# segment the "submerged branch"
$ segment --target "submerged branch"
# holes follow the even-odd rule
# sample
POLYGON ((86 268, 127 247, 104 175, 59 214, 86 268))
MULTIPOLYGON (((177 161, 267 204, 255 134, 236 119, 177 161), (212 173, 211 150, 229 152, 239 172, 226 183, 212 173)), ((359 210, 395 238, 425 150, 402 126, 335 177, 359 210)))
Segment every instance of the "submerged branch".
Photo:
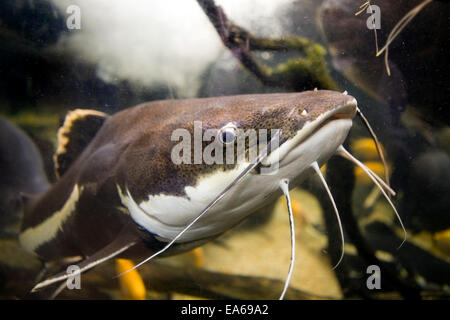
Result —
POLYGON ((322 46, 302 37, 290 37, 282 39, 271 39, 255 37, 248 31, 229 20, 222 8, 216 5, 214 0, 196 0, 209 19, 216 30, 222 42, 231 52, 235 58, 239 60, 244 67, 252 73, 265 85, 284 87, 295 90, 301 90, 317 88, 324 89, 337 89, 336 85, 328 74, 325 58, 326 51, 322 46), (265 51, 278 52, 297 51, 301 53, 301 57, 293 58, 286 61, 273 68, 269 66, 259 63, 253 56, 253 51, 265 51))
MULTIPOLYGON (((158 261, 154 261, 141 267, 139 272, 143 279, 148 290, 166 294, 176 293, 211 299, 253 299, 257 300, 278 298, 283 287, 283 281, 268 278, 218 273, 188 266, 173 266, 158 261)), ((64 290, 57 299, 93 297, 91 296, 105 295, 105 292, 113 292, 119 289, 118 280, 110 281, 116 274, 113 262, 99 266, 95 271, 83 274, 83 290, 64 290)), ((290 287, 286 293, 285 299, 334 299, 331 297, 325 297, 306 292, 290 287)))
MULTIPOLYGON (((259 277, 238 275, 231 275, 208 271, 191 267, 177 267, 169 266, 158 263, 152 263, 146 271, 142 275, 148 282, 149 288, 159 291, 170 291, 208 298, 216 298, 220 297, 228 299, 277 299, 283 287, 283 281, 263 277, 259 277)), ((330 299, 332 298, 320 296, 290 287, 286 293, 285 299, 330 299)))

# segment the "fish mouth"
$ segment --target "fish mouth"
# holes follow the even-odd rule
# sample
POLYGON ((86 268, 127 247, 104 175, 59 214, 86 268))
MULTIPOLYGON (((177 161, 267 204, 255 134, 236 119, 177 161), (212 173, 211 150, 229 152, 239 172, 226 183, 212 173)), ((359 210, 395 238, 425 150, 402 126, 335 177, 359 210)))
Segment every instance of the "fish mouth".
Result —
POLYGON ((335 131, 339 133, 346 130, 346 127, 350 128, 352 121, 356 114, 357 110, 357 101, 353 97, 351 100, 339 106, 320 115, 314 120, 306 122, 297 132, 295 136, 282 143, 278 148, 269 154, 266 158, 262 160, 260 166, 263 167, 267 167, 272 166, 275 162, 279 162, 281 166, 287 165, 294 160, 295 156, 300 156, 301 154, 300 150, 302 145, 313 137, 326 130, 331 133, 335 131))
POLYGON ((332 122, 338 120, 346 119, 351 120, 355 117, 357 110, 357 104, 355 98, 352 102, 338 107, 330 112, 323 115, 324 119, 318 119, 322 117, 320 117, 312 122, 313 126, 312 131, 307 135, 300 140, 300 143, 318 131, 323 127, 332 122), (313 123, 319 120, 320 121, 316 124, 313 123))

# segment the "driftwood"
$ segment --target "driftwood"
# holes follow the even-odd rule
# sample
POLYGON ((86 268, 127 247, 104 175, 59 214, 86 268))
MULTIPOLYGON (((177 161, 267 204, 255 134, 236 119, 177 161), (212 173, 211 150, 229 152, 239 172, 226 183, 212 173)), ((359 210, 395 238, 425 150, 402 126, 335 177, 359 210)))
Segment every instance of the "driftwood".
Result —
POLYGON ((270 86, 282 87, 293 90, 303 90, 316 88, 325 89, 337 89, 337 86, 329 75, 325 58, 326 51, 322 46, 303 37, 289 37, 281 39, 271 39, 255 37, 248 31, 232 22, 227 16, 222 8, 216 5, 213 0, 197 0, 197 1, 215 28, 222 42, 241 63, 244 67, 252 73, 264 84, 270 86), (253 55, 252 51, 265 51, 278 52, 297 51, 300 57, 293 58, 286 61, 273 68, 258 62, 253 55))
MULTIPOLYGON (((173 266, 160 262, 152 262, 139 268, 140 273, 148 290, 155 291, 163 294, 158 299, 170 297, 170 293, 179 293, 197 297, 212 299, 278 299, 283 287, 283 281, 268 278, 225 274, 204 270, 199 268, 187 266, 173 266)), ((81 299, 86 298, 109 299, 115 295, 107 294, 116 291, 116 297, 119 297, 117 290, 119 289, 118 280, 114 278, 117 274, 114 267, 114 263, 107 263, 85 274, 81 278, 82 290, 64 290, 57 299, 81 299)), ((333 299, 329 297, 320 296, 289 287, 285 299, 333 299)))

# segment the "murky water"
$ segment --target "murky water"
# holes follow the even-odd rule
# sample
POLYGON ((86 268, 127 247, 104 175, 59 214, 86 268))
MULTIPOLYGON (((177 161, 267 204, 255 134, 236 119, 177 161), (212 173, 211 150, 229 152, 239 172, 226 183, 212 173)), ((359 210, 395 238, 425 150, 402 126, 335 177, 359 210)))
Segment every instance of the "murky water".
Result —
MULTIPOLYGON (((450 42, 450 5, 440 1, 371 1, 366 7, 363 0, 254 0, 241 4, 228 0, 216 1, 220 9, 211 1, 105 1, 78 1, 11 0, 0 3, 0 113, 5 122, 0 122, 0 296, 5 299, 32 299, 49 298, 57 287, 34 293, 28 293, 36 283, 66 268, 71 262, 49 264, 46 275, 41 261, 21 248, 18 239, 26 210, 50 185, 58 182, 53 155, 63 139, 57 139, 57 133, 69 109, 90 109, 112 114, 144 102, 159 100, 328 89, 347 93, 354 97, 376 133, 386 156, 390 183, 396 194, 392 199, 407 230, 407 240, 399 250, 404 233, 389 203, 361 169, 338 157, 332 157, 322 168, 340 213, 346 239, 344 259, 336 269, 331 269, 340 258, 341 240, 333 207, 318 178, 314 175, 291 191, 296 234, 296 263, 287 299, 343 299, 358 298, 395 299, 418 297, 436 299, 448 298, 450 279, 450 139, 449 115, 450 79, 447 60, 450 42), (392 33, 405 16, 412 19, 399 33, 392 33), (392 38, 388 51, 376 53, 392 38), (223 14, 219 25, 214 11, 223 14)), ((81 276, 81 290, 64 288, 57 297, 63 299, 174 299, 195 298, 278 299, 290 262, 289 220, 284 198, 279 198, 221 236, 191 251, 145 264, 128 277, 110 279, 128 268, 113 258, 81 276)), ((386 173, 370 134, 360 119, 356 117, 344 146, 371 170, 384 178, 386 173)), ((82 149, 96 131, 76 127, 77 148, 82 149)), ((57 191, 53 205, 41 209, 60 212, 67 201, 57 191)), ((116 230, 106 222, 98 227, 99 236, 116 230)), ((76 255, 71 251, 65 257, 62 245, 53 249, 61 252, 60 258, 76 255)), ((71 228, 61 223, 61 227, 41 231, 45 233, 71 228)), ((69 160, 76 161, 77 153, 68 148, 69 160)), ((115 196, 94 200, 104 203, 115 200, 115 196)), ((156 144, 147 140, 149 150, 156 144)), ((174 182, 183 176, 174 174, 174 182)))

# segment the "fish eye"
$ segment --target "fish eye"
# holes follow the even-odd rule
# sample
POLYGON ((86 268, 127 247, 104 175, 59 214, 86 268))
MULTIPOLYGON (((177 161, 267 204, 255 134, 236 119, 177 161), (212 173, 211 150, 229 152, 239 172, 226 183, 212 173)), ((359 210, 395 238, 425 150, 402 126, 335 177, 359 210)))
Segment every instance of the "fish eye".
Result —
POLYGON ((229 126, 229 125, 219 130, 218 137, 219 141, 223 144, 229 144, 233 143, 236 139, 237 135, 237 130, 235 126, 229 126))

